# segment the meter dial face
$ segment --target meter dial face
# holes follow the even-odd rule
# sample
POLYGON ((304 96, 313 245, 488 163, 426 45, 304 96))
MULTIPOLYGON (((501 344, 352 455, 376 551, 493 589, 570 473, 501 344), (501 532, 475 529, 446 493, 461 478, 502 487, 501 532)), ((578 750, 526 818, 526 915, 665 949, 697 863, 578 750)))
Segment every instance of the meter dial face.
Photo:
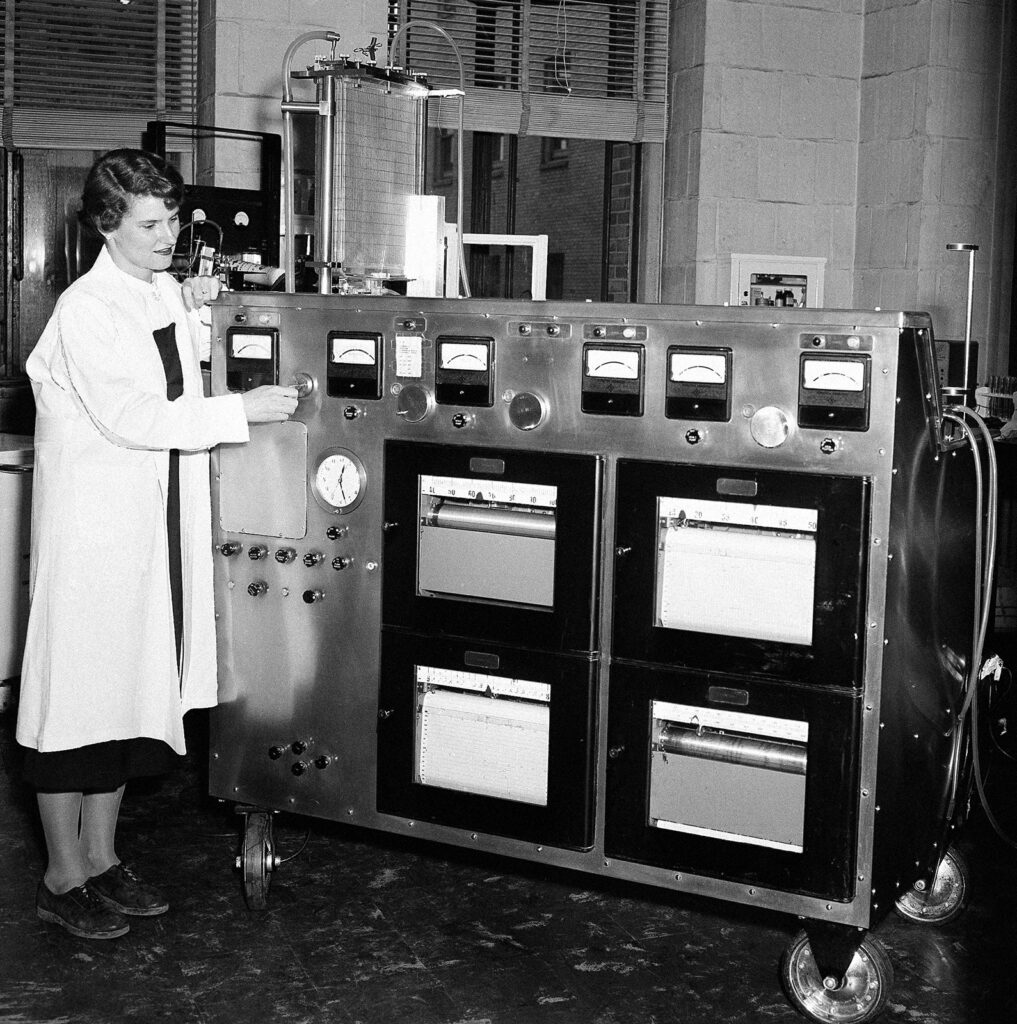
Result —
POLYGON ((586 376, 592 377, 636 380, 639 376, 639 352, 632 349, 587 349, 586 356, 586 376))
POLYGON ((230 335, 230 356, 237 358, 270 360, 272 356, 272 336, 268 334, 235 332, 230 335))
POLYGON ((312 479, 314 496, 320 505, 328 511, 345 514, 357 507, 364 497, 367 479, 363 464, 353 453, 343 449, 330 449, 320 453, 312 479))
POLYGON ((460 370, 483 371, 488 370, 488 348, 485 344, 446 342, 441 344, 439 356, 439 368, 445 370, 460 370))
POLYGON ((354 364, 374 366, 377 362, 376 349, 376 341, 372 338, 343 338, 333 337, 331 341, 330 361, 334 364, 354 364))
POLYGON ((805 388, 821 391, 860 392, 864 390, 865 366, 861 361, 814 359, 804 359, 802 370, 802 383, 805 388))
POLYGON ((727 366, 726 357, 722 354, 679 352, 673 352, 670 359, 670 378, 671 382, 692 383, 706 383, 721 384, 726 381, 727 366))

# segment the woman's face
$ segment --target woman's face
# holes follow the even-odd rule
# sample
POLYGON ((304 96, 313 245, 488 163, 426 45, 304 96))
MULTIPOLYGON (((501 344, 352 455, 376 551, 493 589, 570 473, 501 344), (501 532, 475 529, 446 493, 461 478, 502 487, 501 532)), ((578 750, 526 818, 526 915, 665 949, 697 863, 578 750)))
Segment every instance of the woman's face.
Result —
POLYGON ((133 197, 119 227, 105 235, 106 246, 115 264, 126 273, 145 281, 151 281, 153 272, 164 271, 170 267, 176 239, 180 229, 178 207, 167 208, 163 199, 153 196, 133 197))

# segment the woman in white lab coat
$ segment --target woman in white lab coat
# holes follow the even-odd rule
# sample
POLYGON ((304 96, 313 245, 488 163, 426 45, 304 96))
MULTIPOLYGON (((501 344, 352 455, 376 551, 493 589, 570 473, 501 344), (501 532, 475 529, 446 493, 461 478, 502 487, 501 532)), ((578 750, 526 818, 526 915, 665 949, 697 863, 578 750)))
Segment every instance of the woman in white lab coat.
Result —
POLYGON ((297 405, 295 388, 263 387, 241 395, 203 397, 196 315, 185 310, 179 285, 169 274, 183 195, 183 179, 166 160, 126 148, 100 156, 87 175, 80 218, 106 241, 92 269, 66 289, 25 367, 33 383, 37 414, 32 522, 32 595, 16 737, 25 750, 25 779, 36 788, 49 861, 37 894, 38 916, 85 938, 114 938, 129 931, 125 915, 155 916, 169 908, 164 898, 116 855, 114 838, 121 797, 128 778, 164 772, 184 749, 183 714, 217 702, 208 451, 219 442, 246 442, 249 422, 285 421, 297 405))

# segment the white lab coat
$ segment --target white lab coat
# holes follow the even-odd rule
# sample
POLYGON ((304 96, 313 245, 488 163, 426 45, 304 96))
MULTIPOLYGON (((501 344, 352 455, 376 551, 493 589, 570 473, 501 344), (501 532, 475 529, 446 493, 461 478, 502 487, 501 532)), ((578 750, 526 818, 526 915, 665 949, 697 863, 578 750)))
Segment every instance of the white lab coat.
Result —
POLYGON ((211 519, 207 449, 220 442, 246 442, 248 429, 240 396, 203 397, 196 319, 184 310, 177 282, 161 272, 148 284, 119 270, 104 247, 91 270, 66 289, 26 366, 34 388, 37 412, 32 522, 31 605, 21 683, 17 741, 41 751, 61 750, 111 740, 151 736, 184 753, 183 713, 216 704, 216 665, 212 577, 211 519), (177 670, 168 563, 165 507, 169 448, 180 448, 184 639, 181 672, 177 670), (175 321, 185 394, 173 402, 167 401, 165 373, 152 330, 175 321))

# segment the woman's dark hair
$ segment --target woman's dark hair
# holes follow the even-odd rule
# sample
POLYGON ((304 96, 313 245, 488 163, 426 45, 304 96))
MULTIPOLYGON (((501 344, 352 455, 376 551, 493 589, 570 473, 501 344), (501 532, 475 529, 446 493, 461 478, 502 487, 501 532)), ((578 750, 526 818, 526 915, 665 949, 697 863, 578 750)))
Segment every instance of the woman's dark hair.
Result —
POLYGON ((98 158, 89 170, 82 195, 82 207, 78 215, 80 221, 100 233, 107 233, 118 229, 134 197, 153 196, 162 199, 168 209, 181 206, 184 195, 184 182, 179 172, 163 158, 143 150, 124 148, 111 151, 98 158))

